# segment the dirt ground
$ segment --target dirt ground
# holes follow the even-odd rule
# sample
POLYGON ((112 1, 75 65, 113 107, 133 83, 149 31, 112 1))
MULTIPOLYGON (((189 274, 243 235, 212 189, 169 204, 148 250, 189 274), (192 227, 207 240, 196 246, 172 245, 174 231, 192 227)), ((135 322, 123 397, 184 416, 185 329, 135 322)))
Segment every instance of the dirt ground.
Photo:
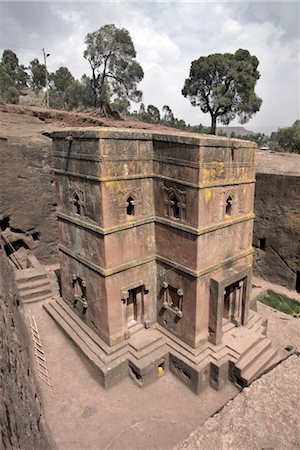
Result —
POLYGON ((293 355, 280 364, 270 372, 264 375, 243 391, 224 407, 222 411, 206 421, 204 425, 195 430, 186 440, 177 446, 175 450, 283 450, 297 450, 300 446, 300 434, 299 425, 300 421, 299 404, 300 399, 299 378, 299 356, 293 355))
MULTIPOLYGON (((197 396, 172 375, 167 373, 149 387, 141 389, 129 378, 113 388, 107 391, 102 388, 91 369, 87 366, 79 353, 42 307, 41 303, 23 305, 25 315, 32 313, 36 319, 45 352, 52 389, 39 380, 45 419, 53 435, 59 450, 167 450, 172 448, 192 431, 203 423, 239 392, 237 388, 229 384, 219 392, 209 388, 202 394, 197 396)), ((73 113, 51 110, 45 108, 14 105, 0 105, 0 136, 17 143, 40 131, 41 119, 45 126, 44 131, 67 126, 114 126, 149 129, 169 129, 166 127, 156 126, 135 121, 118 121, 99 117, 95 114, 73 113), (6 112, 14 122, 13 127, 6 126, 4 136, 2 125, 6 123, 6 112), (28 123, 27 136, 21 126, 25 116, 28 123)), ((299 350, 299 320, 277 312, 260 303, 257 310, 269 323, 269 336, 282 355, 288 355, 285 347, 289 345, 299 350)), ((290 155, 258 154, 258 166, 265 170, 277 171, 290 174, 298 170, 299 155, 290 155)), ((260 281, 255 279, 253 283, 261 288, 256 288, 255 295, 266 286, 260 281)), ((261 407, 258 402, 253 408, 252 414, 261 407)), ((266 394, 273 387, 269 383, 265 389, 266 394)), ((285 418, 281 419, 285 427, 285 418)), ((40 139, 48 140, 41 135, 40 139)))
POLYGON ((256 153, 256 172, 261 173, 283 174, 287 175, 291 175, 300 176, 300 155, 291 153, 283 153, 268 151, 264 151, 258 150, 256 153))
POLYGON ((26 314, 30 312, 35 317, 47 360, 49 376, 53 386, 51 390, 42 380, 38 379, 45 413, 45 419, 59 450, 165 450, 172 449, 174 445, 219 409, 240 391, 230 383, 219 392, 209 388, 202 395, 197 396, 171 374, 167 373, 150 386, 141 389, 129 378, 109 390, 104 390, 96 379, 94 374, 85 364, 83 358, 43 308, 41 303, 24 305, 26 314))
MULTIPOLYGON (((67 127, 75 127, 98 126, 110 127, 135 128, 151 130, 151 129, 160 130, 174 130, 174 128, 166 127, 162 125, 155 125, 148 123, 141 122, 137 120, 118 120, 111 118, 101 117, 97 111, 83 112, 71 112, 46 108, 38 106, 29 106, 5 104, 0 105, 0 112, 12 114, 26 116, 34 123, 35 118, 44 122, 46 126, 44 130, 49 129, 49 124, 56 128, 67 127)), ((14 134, 17 130, 13 130, 14 134)))
MULTIPOLYGON (((34 303, 23 306, 25 315, 31 313, 36 319, 48 364, 48 368, 52 389, 38 378, 45 414, 45 419, 59 450, 167 450, 172 448, 219 410, 240 391, 229 383, 219 393, 209 388, 202 394, 197 396, 171 374, 167 373, 153 384, 145 388, 141 389, 129 378, 113 388, 108 390, 103 389, 97 380, 95 374, 85 362, 79 353, 42 307, 42 303, 34 303)), ((284 357, 290 354, 284 349, 288 345, 292 345, 294 349, 300 349, 299 338, 299 323, 297 319, 278 312, 260 303, 257 310, 269 323, 268 335, 284 357)), ((260 284, 260 279, 255 279, 256 286, 260 284)))

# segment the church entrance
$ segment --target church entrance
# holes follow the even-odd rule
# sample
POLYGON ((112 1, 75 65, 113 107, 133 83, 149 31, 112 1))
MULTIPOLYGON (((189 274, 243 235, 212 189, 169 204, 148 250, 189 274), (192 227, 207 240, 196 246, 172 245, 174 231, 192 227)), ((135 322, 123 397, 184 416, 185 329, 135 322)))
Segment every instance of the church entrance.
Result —
POLYGON ((143 323, 144 307, 144 302, 143 295, 144 291, 143 286, 140 286, 135 288, 128 291, 129 295, 127 299, 126 306, 126 317, 127 327, 130 328, 138 324, 143 323))
POLYGON ((225 324, 231 322, 238 326, 244 325, 247 323, 250 304, 251 278, 251 265, 238 265, 238 266, 222 271, 210 279, 210 296, 209 319, 208 331, 209 335, 209 341, 216 345, 221 344, 225 324))
POLYGON ((228 320, 233 323, 237 326, 240 326, 242 322, 243 312, 245 301, 244 302, 245 292, 244 285, 245 279, 238 281, 231 284, 224 289, 224 299, 223 318, 228 320))

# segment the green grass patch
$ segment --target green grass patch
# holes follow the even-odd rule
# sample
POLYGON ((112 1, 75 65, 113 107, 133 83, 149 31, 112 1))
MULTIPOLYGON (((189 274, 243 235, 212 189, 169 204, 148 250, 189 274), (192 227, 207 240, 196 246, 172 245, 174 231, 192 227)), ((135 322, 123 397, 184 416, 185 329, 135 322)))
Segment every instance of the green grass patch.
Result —
POLYGON ((257 298, 258 301, 279 311, 292 316, 300 316, 300 304, 296 301, 284 295, 275 293, 269 290, 266 294, 264 294, 257 298))

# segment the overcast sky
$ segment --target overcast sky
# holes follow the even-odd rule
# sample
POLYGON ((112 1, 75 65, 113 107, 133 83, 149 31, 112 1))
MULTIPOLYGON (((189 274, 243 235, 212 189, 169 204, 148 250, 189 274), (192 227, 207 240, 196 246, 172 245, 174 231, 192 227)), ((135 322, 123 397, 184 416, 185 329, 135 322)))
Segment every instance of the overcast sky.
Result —
MULTIPOLYGON (((196 1, 98 2, 24 2, 0 2, 0 50, 11 48, 16 52, 21 63, 28 64, 31 59, 38 57, 42 63, 42 46, 49 53, 48 68, 52 72, 62 65, 68 67, 75 77, 80 78, 83 73, 90 75, 90 68, 83 56, 85 35, 113 22, 118 27, 123 27, 130 31, 137 53, 137 58, 144 70, 144 79, 140 85, 143 92, 143 100, 146 105, 153 104, 160 108, 166 104, 170 106, 176 116, 183 119, 188 123, 209 125, 211 119, 197 108, 191 106, 189 100, 184 98, 181 93, 185 78, 188 77, 191 61, 213 53, 235 52, 239 48, 245 48, 258 57, 261 76, 255 91, 264 100, 261 109, 246 125, 247 129, 265 131, 291 125, 299 116, 299 44, 300 40, 299 25, 300 2, 254 2, 196 1)), ((237 120, 230 125, 238 125, 237 120)))

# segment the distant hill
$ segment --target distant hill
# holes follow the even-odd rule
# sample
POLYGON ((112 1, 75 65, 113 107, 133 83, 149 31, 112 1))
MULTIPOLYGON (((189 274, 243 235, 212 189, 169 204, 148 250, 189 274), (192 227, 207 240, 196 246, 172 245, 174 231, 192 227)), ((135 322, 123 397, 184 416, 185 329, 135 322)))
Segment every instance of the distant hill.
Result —
POLYGON ((225 133, 228 137, 229 136, 234 132, 235 136, 241 136, 252 135, 256 134, 252 131, 248 130, 241 126, 227 126, 223 127, 217 127, 217 134, 219 134, 219 132, 225 133))

